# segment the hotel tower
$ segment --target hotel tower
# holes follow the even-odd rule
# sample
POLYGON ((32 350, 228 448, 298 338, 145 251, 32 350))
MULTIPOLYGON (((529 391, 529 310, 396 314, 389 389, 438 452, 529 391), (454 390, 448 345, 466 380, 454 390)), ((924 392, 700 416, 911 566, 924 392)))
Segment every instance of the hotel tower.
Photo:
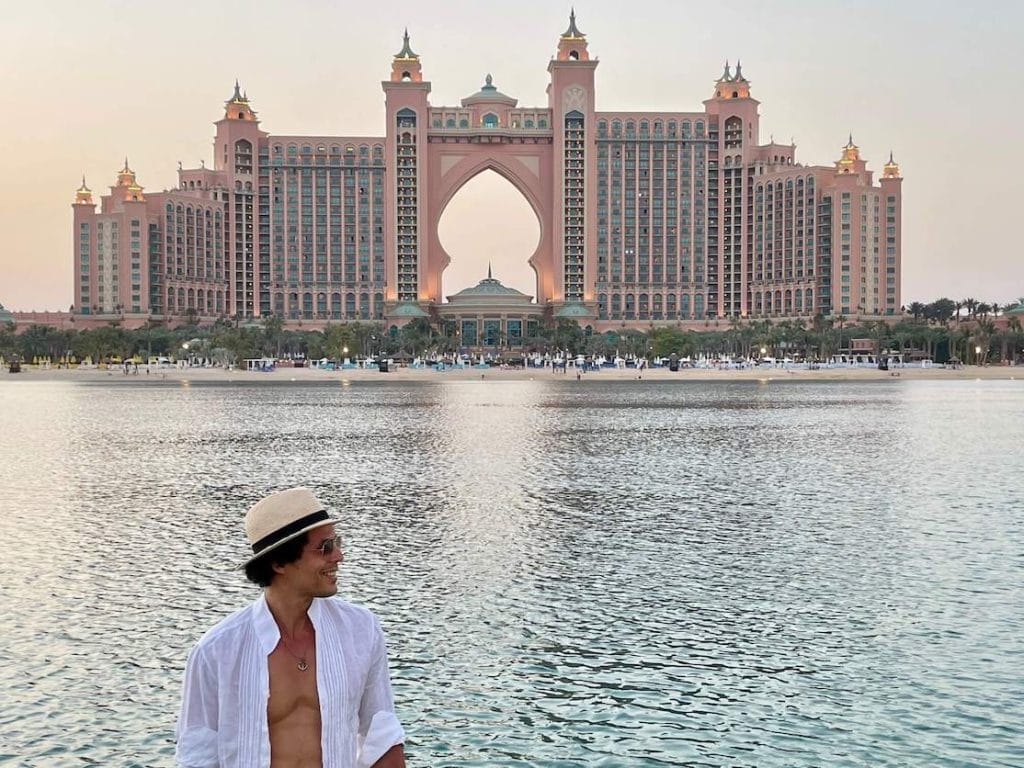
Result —
MULTIPOLYGON (((537 276, 534 310, 573 319, 592 330, 677 323, 696 326, 715 319, 832 316, 885 317, 900 312, 901 175, 891 155, 876 183, 851 136, 832 167, 796 163, 794 145, 760 140, 758 103, 739 62, 725 67, 699 112, 625 112, 597 110, 595 75, 597 64, 573 14, 550 62, 546 104, 527 108, 498 90, 489 74, 480 89, 454 106, 434 106, 420 56, 412 49, 407 32, 384 83, 384 136, 285 136, 266 133, 246 94, 236 85, 216 126, 212 167, 180 169, 175 190, 146 194, 127 160, 97 210, 84 178, 74 203, 74 314, 84 321, 120 317, 140 324, 148 319, 258 319, 272 314, 314 328, 330 321, 379 320, 391 327, 443 312, 442 274, 450 259, 438 238, 438 224, 447 204, 465 183, 488 168, 503 176, 525 197, 539 221, 540 239, 528 262, 537 276)), ((481 273, 490 254, 480 254, 481 273)))

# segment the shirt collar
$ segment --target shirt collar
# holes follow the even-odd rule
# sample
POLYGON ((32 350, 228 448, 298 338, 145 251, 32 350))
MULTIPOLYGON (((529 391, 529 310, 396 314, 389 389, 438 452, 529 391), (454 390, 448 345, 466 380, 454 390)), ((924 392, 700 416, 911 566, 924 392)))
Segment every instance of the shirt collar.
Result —
MULTIPOLYGON (((280 630, 270 610, 264 592, 255 603, 254 608, 253 626, 260 646, 265 655, 269 655, 280 641, 280 630)), ((320 620, 323 598, 314 598, 307 612, 315 631, 320 633, 320 620)))

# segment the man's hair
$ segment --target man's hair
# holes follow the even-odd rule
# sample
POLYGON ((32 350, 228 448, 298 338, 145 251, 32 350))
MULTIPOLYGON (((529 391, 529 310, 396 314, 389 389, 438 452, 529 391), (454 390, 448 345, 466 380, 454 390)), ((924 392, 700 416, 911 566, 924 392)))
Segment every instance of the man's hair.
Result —
POLYGON ((278 546, 250 562, 244 568, 247 579, 261 587, 266 587, 270 585, 275 575, 273 568, 276 565, 285 565, 299 559, 308 541, 308 531, 301 535, 278 546))

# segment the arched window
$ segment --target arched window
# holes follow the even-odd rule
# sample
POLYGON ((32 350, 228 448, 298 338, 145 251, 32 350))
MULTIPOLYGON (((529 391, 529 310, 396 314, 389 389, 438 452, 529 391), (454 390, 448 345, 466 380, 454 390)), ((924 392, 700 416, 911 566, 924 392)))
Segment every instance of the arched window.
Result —
POLYGON ((451 117, 449 117, 446 121, 446 127, 449 128, 456 128, 456 122, 455 118, 451 117))
POLYGON ((497 115, 493 113, 488 113, 483 116, 482 120, 482 124, 484 128, 497 128, 499 125, 499 120, 497 115))
POLYGON ((574 50, 571 50, 568 56, 569 60, 578 61, 580 57, 578 51, 574 50))

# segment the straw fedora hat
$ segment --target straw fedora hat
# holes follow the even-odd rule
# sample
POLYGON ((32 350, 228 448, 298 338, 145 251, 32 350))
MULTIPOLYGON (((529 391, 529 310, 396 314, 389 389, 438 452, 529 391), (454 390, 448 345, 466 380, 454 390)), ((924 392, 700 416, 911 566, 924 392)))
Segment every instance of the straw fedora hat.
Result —
POLYGON ((307 487, 297 487, 271 494, 260 500, 249 509, 245 517, 245 529, 253 555, 239 567, 244 567, 257 558, 317 527, 341 522, 328 514, 325 506, 307 487))

